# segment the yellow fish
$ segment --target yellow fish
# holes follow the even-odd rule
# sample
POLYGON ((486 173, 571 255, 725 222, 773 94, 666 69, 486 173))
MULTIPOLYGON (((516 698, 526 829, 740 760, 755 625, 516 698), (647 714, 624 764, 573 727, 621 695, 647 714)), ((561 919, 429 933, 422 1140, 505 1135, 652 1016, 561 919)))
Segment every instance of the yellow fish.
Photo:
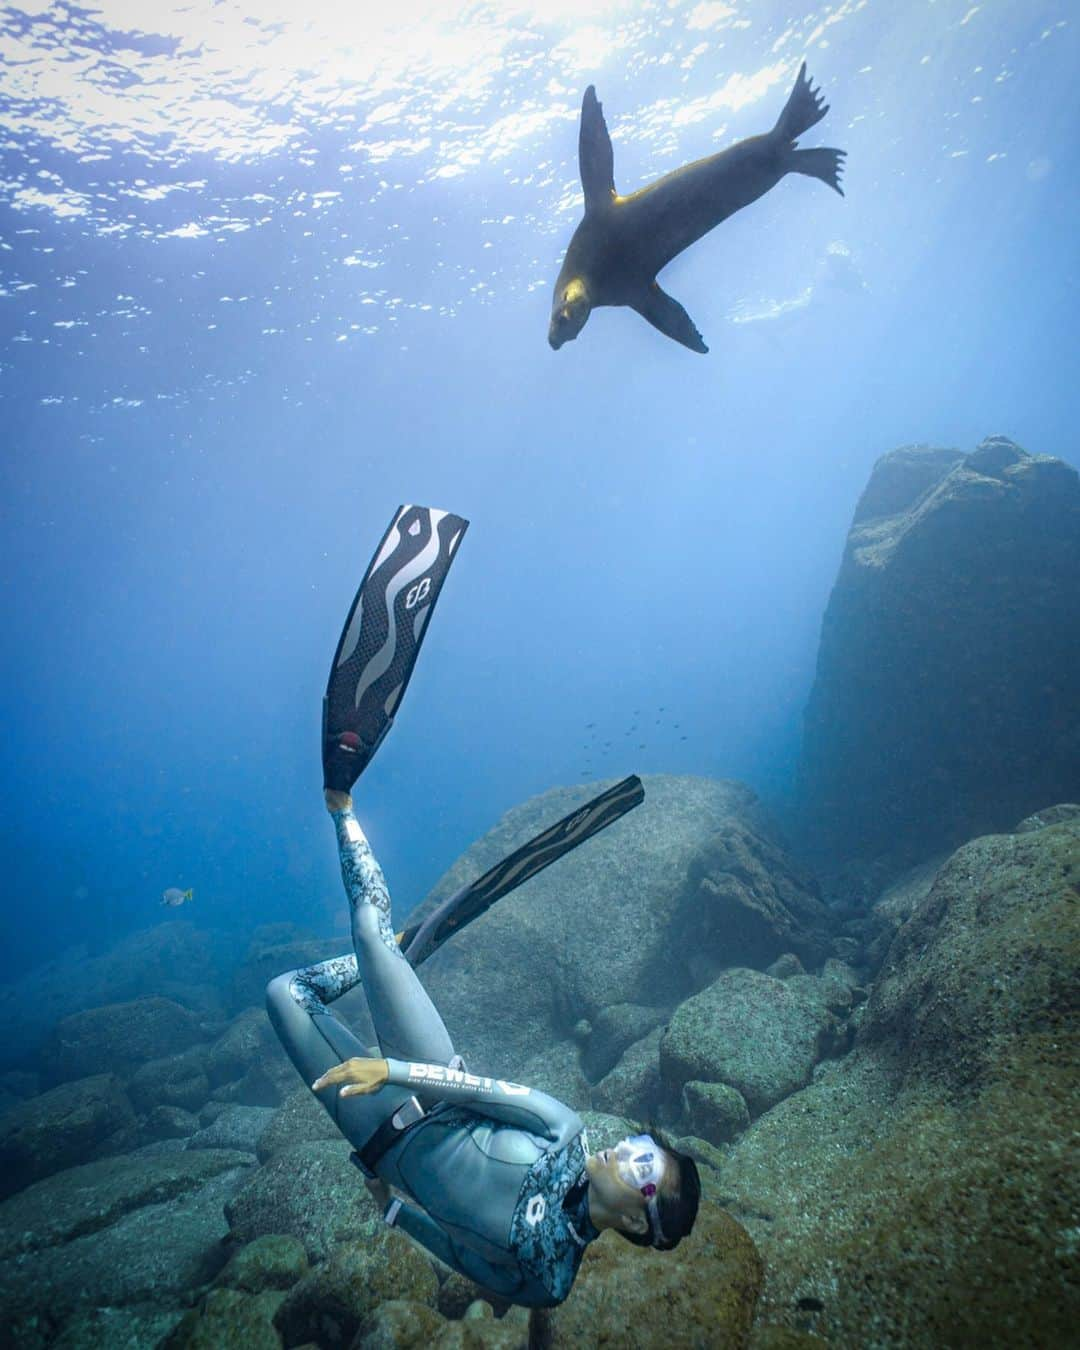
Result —
POLYGON ((170 907, 177 907, 193 899, 193 889, 182 890, 176 887, 169 887, 163 893, 161 904, 170 907))

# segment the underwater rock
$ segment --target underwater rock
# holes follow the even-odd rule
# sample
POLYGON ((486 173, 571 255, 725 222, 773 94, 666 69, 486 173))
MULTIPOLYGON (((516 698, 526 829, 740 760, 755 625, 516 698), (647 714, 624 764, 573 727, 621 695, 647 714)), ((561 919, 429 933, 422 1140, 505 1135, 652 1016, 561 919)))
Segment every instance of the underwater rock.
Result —
POLYGON ((432 1347, 440 1345, 439 1335, 448 1325, 446 1319, 428 1304, 406 1299, 393 1298, 380 1304, 364 1318, 350 1346, 350 1350, 395 1350, 399 1347, 432 1347))
POLYGON ((235 963, 235 944, 227 933, 198 929, 185 919, 163 923, 130 935, 102 955, 89 956, 84 947, 73 948, 15 982, 0 986, 0 1023, 8 1033, 0 1043, 0 1067, 25 1067, 24 1060, 34 1054, 59 1020, 85 1009, 128 1001, 150 995, 164 995, 201 1016, 218 1015, 222 1010, 219 990, 227 986, 226 974, 235 963), (192 979, 190 973, 198 971, 201 983, 192 979))
POLYGON ((0 1200, 44 1177, 111 1152, 121 1152, 136 1142, 137 1124, 130 1100, 115 1075, 105 1073, 69 1082, 17 1105, 0 1118, 0 1200))
POLYGON ((666 1010, 628 1002, 621 1002, 599 1010, 595 1016, 582 1058, 583 1069, 593 1082, 601 1079, 616 1065, 626 1049, 646 1036, 654 1029, 667 1021, 668 1014, 666 1010))
MULTIPOLYGON (((682 962, 670 960, 669 923, 686 890, 687 870, 705 840, 734 815, 757 812, 755 795, 741 784, 687 776, 647 775, 644 804, 497 904, 491 911, 440 949, 423 967, 424 984, 455 1033, 455 1046, 474 1072, 516 1077, 537 1046, 566 1039, 583 1018, 594 1021, 601 1009, 626 1000, 628 990, 647 990, 650 1003, 668 1007, 689 991, 682 962), (605 935, 605 961, 599 965, 589 958, 599 932, 605 935)), ((418 922, 432 906, 608 784, 602 782, 588 787, 553 789, 512 809, 455 863, 409 920, 418 922)))
POLYGON ((206 1051, 206 1071, 212 1088, 242 1078, 249 1068, 260 1063, 266 1056, 284 1053, 263 1006, 245 1008, 234 1017, 228 1027, 206 1051))
POLYGON ((180 1107, 190 1111, 197 1111, 206 1103, 210 1090, 210 1084, 205 1071, 206 1048, 200 1044, 178 1054, 151 1060, 140 1066, 127 1082, 127 1091, 137 1111, 145 1112, 157 1105, 168 1105, 180 1107))
POLYGON ((1080 804, 1070 803, 1063 803, 1043 809, 1027 817, 1013 828, 1012 832, 1017 834, 1033 832, 1064 821, 1080 819, 1080 804))
POLYGON ((659 1046, 666 1027, 658 1027, 626 1049, 613 1069, 591 1091, 591 1106, 594 1111, 646 1120, 658 1112, 661 1095, 661 1083, 659 1061, 659 1046))
POLYGON ((805 973, 805 969, 797 954, 787 952, 778 957, 773 963, 766 968, 764 973, 778 979, 786 979, 793 975, 805 973))
POLYGON ((822 1001, 793 989, 793 982, 810 978, 802 975, 783 982, 751 969, 735 969, 723 972, 708 988, 679 1005, 660 1043, 660 1069, 666 1093, 678 1097, 685 1083, 691 1080, 725 1083, 740 1092, 753 1116, 758 1115, 808 1082, 836 1023, 822 1001))
POLYGON ((518 1081, 554 1096, 575 1110, 583 1109, 589 1103, 590 1087, 581 1070, 578 1048, 573 1040, 564 1040, 535 1053, 522 1063, 518 1071, 518 1081))
POLYGON ((953 1089, 971 1089, 997 1077, 1017 1036, 1038 1032, 1052 1061, 1055 1036, 1065 1045, 1076 1030, 1080 1006, 1080 936, 1076 916, 1080 884, 1080 820, 1068 820, 1034 833, 982 837, 961 848, 941 868, 928 896, 897 933, 871 994, 858 1042, 886 1050, 905 1075, 923 1082, 945 1079, 953 1089))
POLYGON ((0 1304, 5 1310, 5 1332, 14 1346, 47 1344, 72 1314, 93 1307, 140 1305, 171 1309, 188 1303, 191 1291, 211 1280, 225 1260, 223 1207, 251 1159, 245 1155, 182 1152, 131 1161, 125 1178, 117 1158, 89 1166, 113 1171, 87 1176, 88 1169, 78 1168, 40 1182, 0 1208, 6 1229, 8 1207, 36 1204, 35 1227, 18 1235, 36 1246, 0 1262, 0 1304), (187 1168, 173 1197, 155 1200, 153 1191, 130 1172, 162 1177, 156 1168, 187 1168))
POLYGON ((273 1156, 300 1143, 319 1141, 342 1142, 342 1135, 326 1108, 307 1087, 297 1087, 274 1112, 255 1145, 259 1162, 266 1162, 273 1156))
POLYGON ((25 1070, 10 1070, 0 1074, 0 1115, 20 1103, 40 1093, 39 1074, 25 1070))
MULTIPOLYGON (((158 1310, 150 1308, 123 1308, 103 1307, 77 1313, 66 1321, 61 1332, 49 1341, 52 1350, 142 1350, 146 1347, 157 1347, 184 1314, 181 1310, 158 1310)), ((24 1342, 19 1350, 33 1350, 33 1342, 24 1342)))
POLYGON ((321 1141, 299 1144, 275 1154, 266 1164, 256 1170, 229 1202, 226 1212, 233 1240, 245 1243, 265 1234, 291 1234, 302 1241, 311 1262, 323 1261, 337 1244, 378 1232, 382 1220, 367 1192, 361 1174, 350 1160, 351 1145, 339 1136, 337 1142, 321 1141))
POLYGON ((702 988, 722 969, 738 966, 761 969, 789 951, 808 964, 818 964, 829 951, 830 916, 819 895, 815 880, 792 860, 777 839, 763 811, 745 809, 724 822, 703 845, 690 864, 687 887, 672 920, 671 939, 685 962, 693 990, 702 988))
POLYGON ((190 1310, 161 1343, 160 1350, 280 1350, 281 1339, 273 1324, 273 1319, 281 1300, 280 1294, 249 1294, 230 1289, 214 1289, 207 1294, 197 1309, 190 1310))
POLYGON ((684 1131, 715 1145, 728 1143, 749 1126, 750 1119, 745 1100, 737 1090, 726 1084, 691 1080, 684 1085, 682 1095, 682 1112, 684 1131))
POLYGON ((325 1350, 344 1350, 363 1323, 383 1300, 402 1299, 434 1307, 439 1284, 430 1260, 403 1235, 381 1226, 362 1241, 351 1241, 336 1247, 328 1259, 298 1282, 288 1293, 274 1320, 287 1346, 296 1346, 312 1340, 325 1350))
POLYGON ((41 1048, 42 1081, 51 1085, 99 1073, 115 1073, 123 1078, 148 1061, 179 1054, 203 1039, 200 1019, 191 1011, 168 999, 151 997, 89 1009, 61 1019, 41 1048))
POLYGON ((193 1149, 206 1148, 226 1148, 255 1153, 260 1137, 275 1115, 273 1108, 235 1105, 226 1107, 210 1124, 191 1135, 186 1147, 193 1149))
POLYGON ((1080 701, 1080 476, 1056 457, 1029 454, 1004 437, 991 437, 969 455, 912 446, 879 459, 855 512, 843 560, 823 621, 817 675, 807 708, 800 774, 800 833, 812 857, 887 857, 893 872, 980 833, 1003 829, 1042 806, 1074 796, 1080 779, 1080 734, 1075 713, 1080 701))
POLYGON ((704 1197, 692 1235, 670 1253, 637 1247, 611 1234, 587 1246, 574 1290, 562 1305, 546 1313, 552 1350, 577 1350, 584 1346, 617 1346, 622 1350, 697 1350, 705 1346, 745 1346, 763 1277, 762 1262, 746 1229, 704 1197))
POLYGON ((287 1290, 308 1272, 308 1263, 303 1244, 292 1235, 270 1234, 255 1239, 235 1252, 215 1281, 217 1285, 250 1293, 259 1293, 268 1290, 287 1290))
POLYGON ((0 1260, 48 1247, 57 1247, 75 1238, 102 1230, 141 1208, 188 1196, 220 1175, 251 1166, 251 1157, 228 1151, 189 1153, 180 1151, 154 1157, 141 1150, 136 1154, 126 1154, 74 1167, 37 1182, 0 1204, 0 1260))
POLYGON ((731 1146, 723 1171, 724 1201, 758 1241, 768 1270, 758 1322, 817 1334, 834 1345, 1065 1345, 1075 1337, 1075 1217, 1080 1207, 1080 1177, 1074 1132, 1080 1077, 1078 1046, 1080 954, 1075 915, 1080 883, 1080 822, 1065 822, 1034 833, 977 839, 955 853, 892 944, 851 1055, 819 1066, 812 1084, 775 1106, 731 1146))
POLYGON ((179 1107, 167 1105, 158 1105, 146 1114, 141 1123, 141 1137, 147 1141, 188 1138, 198 1130, 198 1119, 194 1114, 179 1107))

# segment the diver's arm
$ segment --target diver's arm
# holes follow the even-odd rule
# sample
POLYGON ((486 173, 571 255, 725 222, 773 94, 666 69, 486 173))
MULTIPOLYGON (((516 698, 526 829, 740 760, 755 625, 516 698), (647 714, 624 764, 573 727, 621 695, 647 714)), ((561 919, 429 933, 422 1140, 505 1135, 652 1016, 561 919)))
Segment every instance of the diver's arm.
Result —
POLYGON ((386 1216, 387 1222, 400 1229, 423 1246, 434 1256, 452 1269, 492 1292, 509 1298, 520 1289, 524 1279, 516 1265, 501 1267, 492 1264, 468 1248, 453 1243, 441 1227, 422 1210, 395 1200, 388 1208, 386 1216))
POLYGON ((558 1148, 564 1147, 585 1128, 579 1115, 562 1102, 541 1091, 505 1080, 476 1075, 442 1065, 387 1059, 353 1058, 331 1068, 312 1085, 316 1092, 329 1085, 341 1086, 341 1096, 378 1091, 386 1083, 410 1088, 425 1098, 468 1106, 471 1110, 549 1140, 558 1148))
POLYGON ((474 1111, 554 1142, 557 1147, 563 1147, 585 1128, 579 1115, 562 1102, 541 1091, 505 1080, 476 1075, 441 1065, 388 1059, 388 1083, 413 1089, 425 1097, 467 1106, 474 1111))

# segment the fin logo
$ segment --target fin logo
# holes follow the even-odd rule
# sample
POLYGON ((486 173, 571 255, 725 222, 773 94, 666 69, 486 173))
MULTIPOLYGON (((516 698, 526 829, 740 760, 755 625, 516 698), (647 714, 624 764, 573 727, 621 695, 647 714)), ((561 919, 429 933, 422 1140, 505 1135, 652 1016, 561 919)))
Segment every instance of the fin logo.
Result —
POLYGON ((544 1217, 546 1213, 546 1200, 542 1194, 535 1194, 529 1199, 525 1213, 526 1221, 531 1227, 535 1227, 544 1217))
POLYGON ((405 610, 411 610, 419 603, 427 598, 431 589, 431 577, 425 577, 421 581, 410 587, 406 594, 405 610))

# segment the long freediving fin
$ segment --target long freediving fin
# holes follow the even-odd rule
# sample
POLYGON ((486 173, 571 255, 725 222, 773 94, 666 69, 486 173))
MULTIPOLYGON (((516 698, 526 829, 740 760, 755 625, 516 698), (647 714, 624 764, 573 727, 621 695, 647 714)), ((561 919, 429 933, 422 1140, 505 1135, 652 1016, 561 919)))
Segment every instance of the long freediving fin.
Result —
POLYGON ((644 791, 640 778, 633 774, 573 811, 520 847, 477 879, 460 889, 441 903, 421 922, 406 929, 398 938, 401 949, 414 967, 420 965, 448 938, 488 910, 496 901, 618 819, 643 801, 644 791))
POLYGON ((333 660, 323 705, 323 747, 324 787, 347 792, 370 761, 389 728, 413 670, 426 628, 453 558, 469 522, 443 510, 403 504, 395 514, 367 570, 349 612, 333 660))

